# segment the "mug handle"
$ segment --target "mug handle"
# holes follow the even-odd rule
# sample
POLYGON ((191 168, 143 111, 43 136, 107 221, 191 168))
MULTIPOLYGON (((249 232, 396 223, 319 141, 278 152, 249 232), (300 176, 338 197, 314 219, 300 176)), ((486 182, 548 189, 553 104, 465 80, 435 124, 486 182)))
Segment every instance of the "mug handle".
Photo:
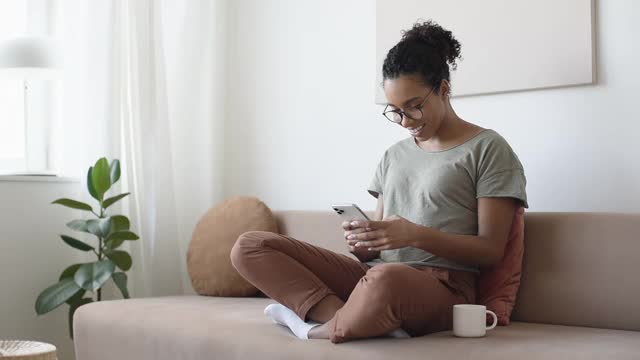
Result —
POLYGON ((486 330, 490 330, 495 328, 497 324, 498 321, 497 316, 494 312, 490 310, 486 310, 486 313, 489 313, 493 318, 493 322, 491 326, 487 327, 486 326, 486 330))

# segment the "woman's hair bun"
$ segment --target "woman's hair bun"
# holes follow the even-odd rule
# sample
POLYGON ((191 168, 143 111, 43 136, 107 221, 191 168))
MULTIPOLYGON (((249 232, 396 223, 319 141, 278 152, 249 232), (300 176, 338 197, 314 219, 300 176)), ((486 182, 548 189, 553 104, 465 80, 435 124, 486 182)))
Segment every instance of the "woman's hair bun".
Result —
POLYGON ((411 29, 403 32, 402 39, 393 47, 389 50, 383 63, 382 70, 383 79, 394 79, 404 75, 418 75, 424 84, 432 87, 438 92, 443 79, 450 82, 450 68, 455 70, 457 66, 456 60, 461 58, 460 54, 461 46, 450 31, 444 29, 436 23, 430 20, 415 23, 411 29))
POLYGON ((403 35, 401 41, 411 42, 415 41, 425 44, 430 47, 436 52, 450 65, 452 70, 456 70, 457 66, 456 59, 460 58, 461 47, 460 43, 456 40, 451 31, 445 29, 433 21, 429 20, 415 23, 411 29, 407 31, 403 31, 403 35))

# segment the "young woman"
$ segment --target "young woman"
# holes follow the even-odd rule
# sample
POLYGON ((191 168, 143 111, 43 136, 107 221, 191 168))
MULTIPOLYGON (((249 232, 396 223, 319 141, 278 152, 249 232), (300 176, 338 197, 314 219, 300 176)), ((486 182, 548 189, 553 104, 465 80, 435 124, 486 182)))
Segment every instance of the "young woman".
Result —
POLYGON ((458 303, 475 303, 475 277, 480 266, 490 266, 501 261, 516 206, 527 206, 525 189, 526 181, 522 165, 508 143, 495 131, 481 128, 460 118, 451 107, 450 65, 454 70, 460 54, 460 45, 451 32, 430 21, 415 24, 388 53, 383 65, 384 90, 388 103, 383 114, 386 119, 408 130, 410 136, 390 147, 380 161, 368 191, 378 200, 374 220, 343 223, 347 247, 361 261, 278 234, 254 231, 242 234, 231 252, 232 263, 242 276, 280 304, 269 305, 264 312, 276 322, 288 327, 300 338, 329 339, 335 343, 361 338, 389 335, 402 337, 417 336, 450 329, 452 325, 452 306, 458 303))

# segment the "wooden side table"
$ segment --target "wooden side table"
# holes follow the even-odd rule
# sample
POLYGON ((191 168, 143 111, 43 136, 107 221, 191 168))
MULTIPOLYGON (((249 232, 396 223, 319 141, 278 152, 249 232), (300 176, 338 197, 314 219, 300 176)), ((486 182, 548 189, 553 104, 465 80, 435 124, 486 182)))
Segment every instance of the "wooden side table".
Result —
POLYGON ((0 359, 5 360, 57 360, 56 353, 56 346, 46 343, 32 341, 10 340, 0 340, 0 359))

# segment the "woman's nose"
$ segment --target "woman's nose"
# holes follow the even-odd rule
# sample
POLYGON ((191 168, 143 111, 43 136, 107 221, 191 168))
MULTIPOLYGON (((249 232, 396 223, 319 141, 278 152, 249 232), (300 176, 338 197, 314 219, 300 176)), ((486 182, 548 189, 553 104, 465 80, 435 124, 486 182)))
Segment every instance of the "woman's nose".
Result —
POLYGON ((412 127, 414 120, 410 119, 406 116, 403 116, 403 117, 400 124, 401 124, 402 127, 407 128, 412 127))

